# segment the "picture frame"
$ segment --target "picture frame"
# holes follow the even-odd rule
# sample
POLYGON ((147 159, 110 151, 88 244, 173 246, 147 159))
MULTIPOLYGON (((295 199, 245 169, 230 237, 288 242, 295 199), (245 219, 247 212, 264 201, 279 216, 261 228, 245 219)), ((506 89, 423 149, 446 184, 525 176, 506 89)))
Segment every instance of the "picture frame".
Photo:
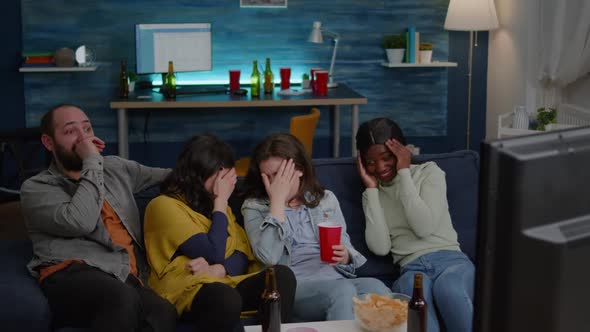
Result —
POLYGON ((243 8, 287 8, 287 1, 289 0, 240 0, 240 7, 243 8))

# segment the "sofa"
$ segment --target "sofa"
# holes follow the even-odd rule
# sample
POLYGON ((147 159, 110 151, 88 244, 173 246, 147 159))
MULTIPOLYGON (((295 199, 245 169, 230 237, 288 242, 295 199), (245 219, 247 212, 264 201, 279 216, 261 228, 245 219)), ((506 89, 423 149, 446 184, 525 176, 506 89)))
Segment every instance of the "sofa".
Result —
MULTIPOLYGON (((0 254, 3 267, 0 271, 0 331, 79 331, 77 329, 59 327, 55 329, 51 326, 51 315, 47 302, 36 281, 28 273, 25 266, 32 256, 32 249, 30 240, 0 240, 0 254)), ((376 277, 390 286, 399 274, 399 269, 393 265, 391 256, 376 256, 369 251, 364 238, 365 223, 361 202, 361 194, 364 189, 356 169, 355 158, 339 158, 337 159, 314 159, 316 174, 321 183, 338 197, 342 211, 346 219, 348 232, 354 247, 367 257, 368 262, 357 271, 357 275, 365 277, 376 277)), ((475 256, 479 170, 479 159, 477 153, 470 151, 458 151, 449 153, 419 155, 414 158, 414 163, 421 163, 427 161, 434 161, 446 172, 447 192, 450 211, 454 226, 458 234, 462 250, 474 261, 475 256)), ((136 201, 141 211, 158 192, 156 187, 136 195, 136 201)), ((241 203, 239 198, 233 196, 230 203, 239 220, 241 219, 239 214, 241 203)), ((191 327, 182 321, 178 327, 178 331, 188 331, 191 327)))

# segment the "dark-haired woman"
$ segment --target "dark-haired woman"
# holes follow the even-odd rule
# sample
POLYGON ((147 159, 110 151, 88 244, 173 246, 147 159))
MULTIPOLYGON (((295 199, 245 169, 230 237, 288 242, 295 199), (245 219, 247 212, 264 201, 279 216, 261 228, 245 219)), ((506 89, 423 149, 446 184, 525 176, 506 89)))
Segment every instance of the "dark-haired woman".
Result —
POLYGON ((393 285, 393 291, 412 295, 414 275, 420 272, 423 276, 424 295, 428 305, 428 332, 439 331, 439 326, 444 323, 447 331, 471 331, 473 310, 474 266, 467 256, 460 250, 456 232, 452 224, 447 202, 445 174, 433 161, 417 165, 411 164, 411 155, 400 127, 394 122, 386 118, 377 118, 361 124, 357 133, 358 167, 360 175, 366 187, 362 197, 364 210, 367 222, 365 235, 367 244, 371 251, 378 255, 393 254, 394 263, 401 265, 401 276, 393 285), (437 321, 437 311, 439 312, 443 322, 437 321))
MULTIPOLYGON (((236 183, 233 152, 228 145, 212 135, 201 135, 192 138, 186 142, 173 170, 163 183, 161 189, 162 194, 151 201, 146 209, 144 231, 146 249, 151 269, 149 284, 156 292, 176 306, 178 314, 194 322, 198 331, 233 331, 240 326, 240 312, 258 309, 261 294, 264 288, 264 273, 259 271, 244 229, 237 224, 228 202, 236 183)), ((290 322, 296 282, 291 270, 284 266, 276 266, 277 282, 282 298, 282 322, 290 322)))
POLYGON ((290 134, 276 134, 270 136, 257 145, 252 156, 244 187, 246 199, 242 206, 245 227, 257 258, 262 262, 269 265, 280 264, 288 265, 294 272, 297 279, 297 287, 293 312, 295 320, 306 321, 335 320, 347 320, 354 319, 352 297, 370 293, 386 294, 391 292, 381 281, 371 278, 356 278, 355 269, 366 263, 366 258, 354 249, 346 232, 346 224, 335 195, 321 186, 316 179, 311 161, 300 141, 290 134), (341 237, 341 244, 331 247, 334 251, 333 262, 329 264, 321 261, 319 243, 318 224, 325 221, 332 221, 342 226, 341 237))

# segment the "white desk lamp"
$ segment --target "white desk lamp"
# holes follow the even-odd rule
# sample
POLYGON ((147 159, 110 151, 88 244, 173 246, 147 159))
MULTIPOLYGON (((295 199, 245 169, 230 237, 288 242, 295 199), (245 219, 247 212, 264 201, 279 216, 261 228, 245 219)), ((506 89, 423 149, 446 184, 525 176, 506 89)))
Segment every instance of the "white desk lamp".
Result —
POLYGON ((492 30, 498 27, 499 25, 494 4, 494 0, 450 0, 447 14, 444 26, 445 30, 469 31, 468 75, 467 121, 466 134, 466 149, 470 148, 471 95, 472 83, 472 67, 473 47, 477 45, 477 35, 475 35, 475 45, 474 42, 474 32, 492 30))
POLYGON ((317 21, 313 23, 313 28, 309 36, 308 41, 314 43, 323 43, 323 32, 334 40, 334 46, 329 72, 329 77, 328 88, 333 88, 338 86, 338 83, 335 83, 333 77, 333 71, 337 49, 340 36, 336 33, 325 29, 321 27, 321 22, 317 21))

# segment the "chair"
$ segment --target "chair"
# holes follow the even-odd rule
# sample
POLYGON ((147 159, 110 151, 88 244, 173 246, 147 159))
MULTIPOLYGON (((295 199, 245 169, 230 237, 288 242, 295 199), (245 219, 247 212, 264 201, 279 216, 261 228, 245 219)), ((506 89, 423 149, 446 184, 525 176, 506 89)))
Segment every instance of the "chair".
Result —
MULTIPOLYGON (((310 114, 301 115, 292 117, 290 121, 290 133, 296 137, 301 141, 310 157, 312 156, 313 143, 314 133, 319 120, 320 112, 318 108, 312 108, 310 114)), ((245 176, 248 170, 250 161, 250 157, 245 157, 236 161, 235 168, 238 176, 245 176)))

